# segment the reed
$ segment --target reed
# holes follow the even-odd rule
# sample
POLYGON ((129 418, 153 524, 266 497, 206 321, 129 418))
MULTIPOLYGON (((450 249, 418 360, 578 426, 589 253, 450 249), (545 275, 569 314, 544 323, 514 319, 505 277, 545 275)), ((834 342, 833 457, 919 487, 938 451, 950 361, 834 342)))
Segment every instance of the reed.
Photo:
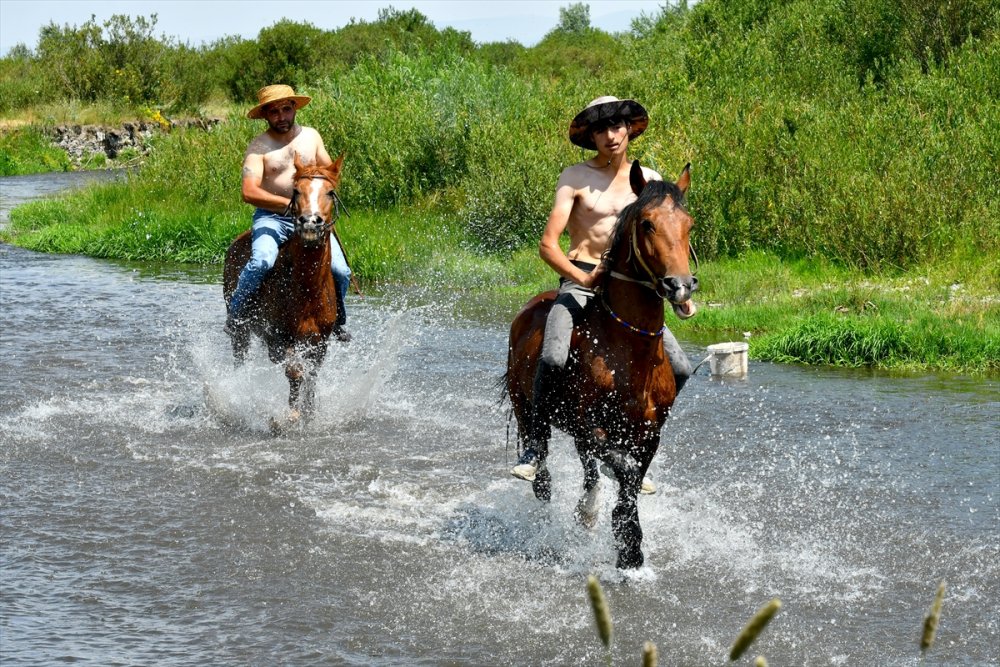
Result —
POLYGON ((945 589, 945 582, 943 579, 938 586, 936 595, 930 610, 924 620, 923 629, 920 645, 922 654, 929 650, 933 644, 940 619, 941 610, 945 589))
POLYGON ((658 661, 658 653, 656 645, 650 641, 646 641, 643 646, 642 659, 642 667, 657 667, 658 661))
POLYGON ((779 599, 775 598, 757 612, 751 619, 738 636, 735 641, 730 652, 730 660, 735 661, 745 652, 761 633, 769 622, 781 607, 781 603, 779 599))
POLYGON ((587 587, 589 599, 594 613, 597 628, 600 639, 606 648, 610 649, 612 639, 613 629, 612 621, 610 611, 602 588, 597 578, 593 575, 588 575, 587 587))

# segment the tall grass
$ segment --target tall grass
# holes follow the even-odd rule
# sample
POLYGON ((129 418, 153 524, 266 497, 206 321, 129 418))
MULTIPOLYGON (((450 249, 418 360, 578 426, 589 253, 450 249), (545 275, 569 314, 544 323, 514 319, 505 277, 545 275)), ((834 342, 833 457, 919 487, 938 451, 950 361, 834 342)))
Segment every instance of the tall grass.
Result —
POLYGON ((0 133, 0 176, 7 176, 29 174, 43 172, 68 171, 70 167, 70 162, 65 152, 51 145, 49 138, 37 128, 29 126, 15 129, 6 133, 0 133))

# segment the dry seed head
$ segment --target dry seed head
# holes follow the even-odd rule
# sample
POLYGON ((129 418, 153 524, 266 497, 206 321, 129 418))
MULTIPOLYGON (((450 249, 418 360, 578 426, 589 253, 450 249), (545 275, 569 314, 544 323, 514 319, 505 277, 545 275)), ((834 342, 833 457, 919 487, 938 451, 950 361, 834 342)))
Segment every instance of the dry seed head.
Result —
POLYGON ((592 575, 588 575, 588 582, 587 587, 591 604, 594 611, 597 628, 602 642, 606 647, 610 647, 612 635, 612 623, 609 609, 602 589, 599 582, 596 577, 592 575))
POLYGON ((781 607, 781 603, 779 599, 775 598, 757 612, 741 632, 734 643, 730 653, 730 660, 734 661, 738 659, 760 634, 771 619, 781 607))
POLYGON ((642 667, 657 667, 658 660, 657 647, 652 641, 646 641, 643 647, 642 660, 642 667))
POLYGON ((923 634, 921 640, 921 652, 925 652, 932 646, 938 625, 945 588, 945 582, 943 579, 939 584, 934 601, 930 610, 924 621, 924 625, 923 634))

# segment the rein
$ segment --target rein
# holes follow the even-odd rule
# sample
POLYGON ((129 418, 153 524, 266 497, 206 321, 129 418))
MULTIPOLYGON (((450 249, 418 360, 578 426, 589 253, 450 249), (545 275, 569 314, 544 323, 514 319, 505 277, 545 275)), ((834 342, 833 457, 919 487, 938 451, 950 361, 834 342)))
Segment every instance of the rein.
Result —
MULTIPOLYGON (((630 237, 630 262, 634 259, 649 278, 654 280, 657 278, 644 260, 639 250, 637 229, 639 225, 633 224, 630 237)), ((616 271, 610 271, 609 274, 613 278, 629 282, 635 283, 657 292, 655 283, 651 280, 641 280, 616 271)), ((695 265, 695 270, 691 273, 696 276, 699 268, 699 260, 692 244, 689 242, 688 246, 689 252, 689 256, 693 258, 695 265)))
POLYGON ((614 320, 631 332, 636 334, 652 338, 661 336, 667 328, 665 324, 657 331, 653 332, 642 329, 631 324, 619 316, 610 306, 607 302, 606 297, 602 294, 600 302, 605 308, 614 320))
MULTIPOLYGON (((600 301, 614 320, 630 331, 639 335, 650 337, 656 337, 661 336, 667 328, 665 324, 657 331, 653 332, 635 326, 620 317, 611 307, 603 292, 600 301)), ((643 259, 639 251, 637 229, 638 225, 633 224, 630 237, 629 260, 636 260, 641 268, 649 278, 655 279, 655 275, 643 259)), ((651 280, 642 280, 613 270, 608 272, 611 278, 638 284, 651 290, 659 296, 656 284, 651 280)), ((699 261, 693 246, 689 241, 688 247, 689 255, 694 259, 695 269, 692 275, 696 275, 699 268, 699 261)))
MULTIPOLYGON (((334 214, 329 221, 323 224, 321 228, 324 232, 332 230, 334 225, 340 216, 340 209, 343 207, 345 214, 350 217, 349 211, 338 194, 335 189, 331 189, 334 201, 334 214)), ((298 191, 294 191, 283 213, 284 217, 290 217, 296 201, 299 195, 298 191)), ((314 175, 298 177, 296 180, 306 179, 324 180, 333 184, 330 177, 319 174, 314 175)), ((335 230, 333 235, 337 236, 335 230)))
MULTIPOLYGON (((340 239, 335 227, 336 222, 340 216, 340 211, 342 207, 346 216, 350 218, 350 213, 340 196, 335 189, 331 189, 334 201, 334 214, 328 222, 324 223, 321 227, 323 232, 330 232, 340 247, 341 251, 344 255, 345 262, 350 270, 350 263, 344 246, 340 239)), ((284 217, 290 217, 298 195, 298 191, 294 191, 283 213, 284 217)), ((320 174, 313 174, 315 175, 302 176, 294 180, 309 179, 324 180, 333 185, 332 180, 328 176, 320 174)), ((356 293, 362 297, 364 296, 361 290, 356 277, 353 271, 351 271, 350 281, 356 293)))

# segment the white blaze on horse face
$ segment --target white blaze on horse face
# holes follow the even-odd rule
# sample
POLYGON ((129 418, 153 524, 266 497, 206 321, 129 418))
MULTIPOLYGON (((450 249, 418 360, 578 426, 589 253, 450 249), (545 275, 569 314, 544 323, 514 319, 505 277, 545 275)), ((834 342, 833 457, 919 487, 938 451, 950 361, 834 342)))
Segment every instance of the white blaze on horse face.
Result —
POLYGON ((323 190, 317 181, 313 181, 310 188, 309 199, 310 213, 322 216, 321 212, 319 198, 323 190))

